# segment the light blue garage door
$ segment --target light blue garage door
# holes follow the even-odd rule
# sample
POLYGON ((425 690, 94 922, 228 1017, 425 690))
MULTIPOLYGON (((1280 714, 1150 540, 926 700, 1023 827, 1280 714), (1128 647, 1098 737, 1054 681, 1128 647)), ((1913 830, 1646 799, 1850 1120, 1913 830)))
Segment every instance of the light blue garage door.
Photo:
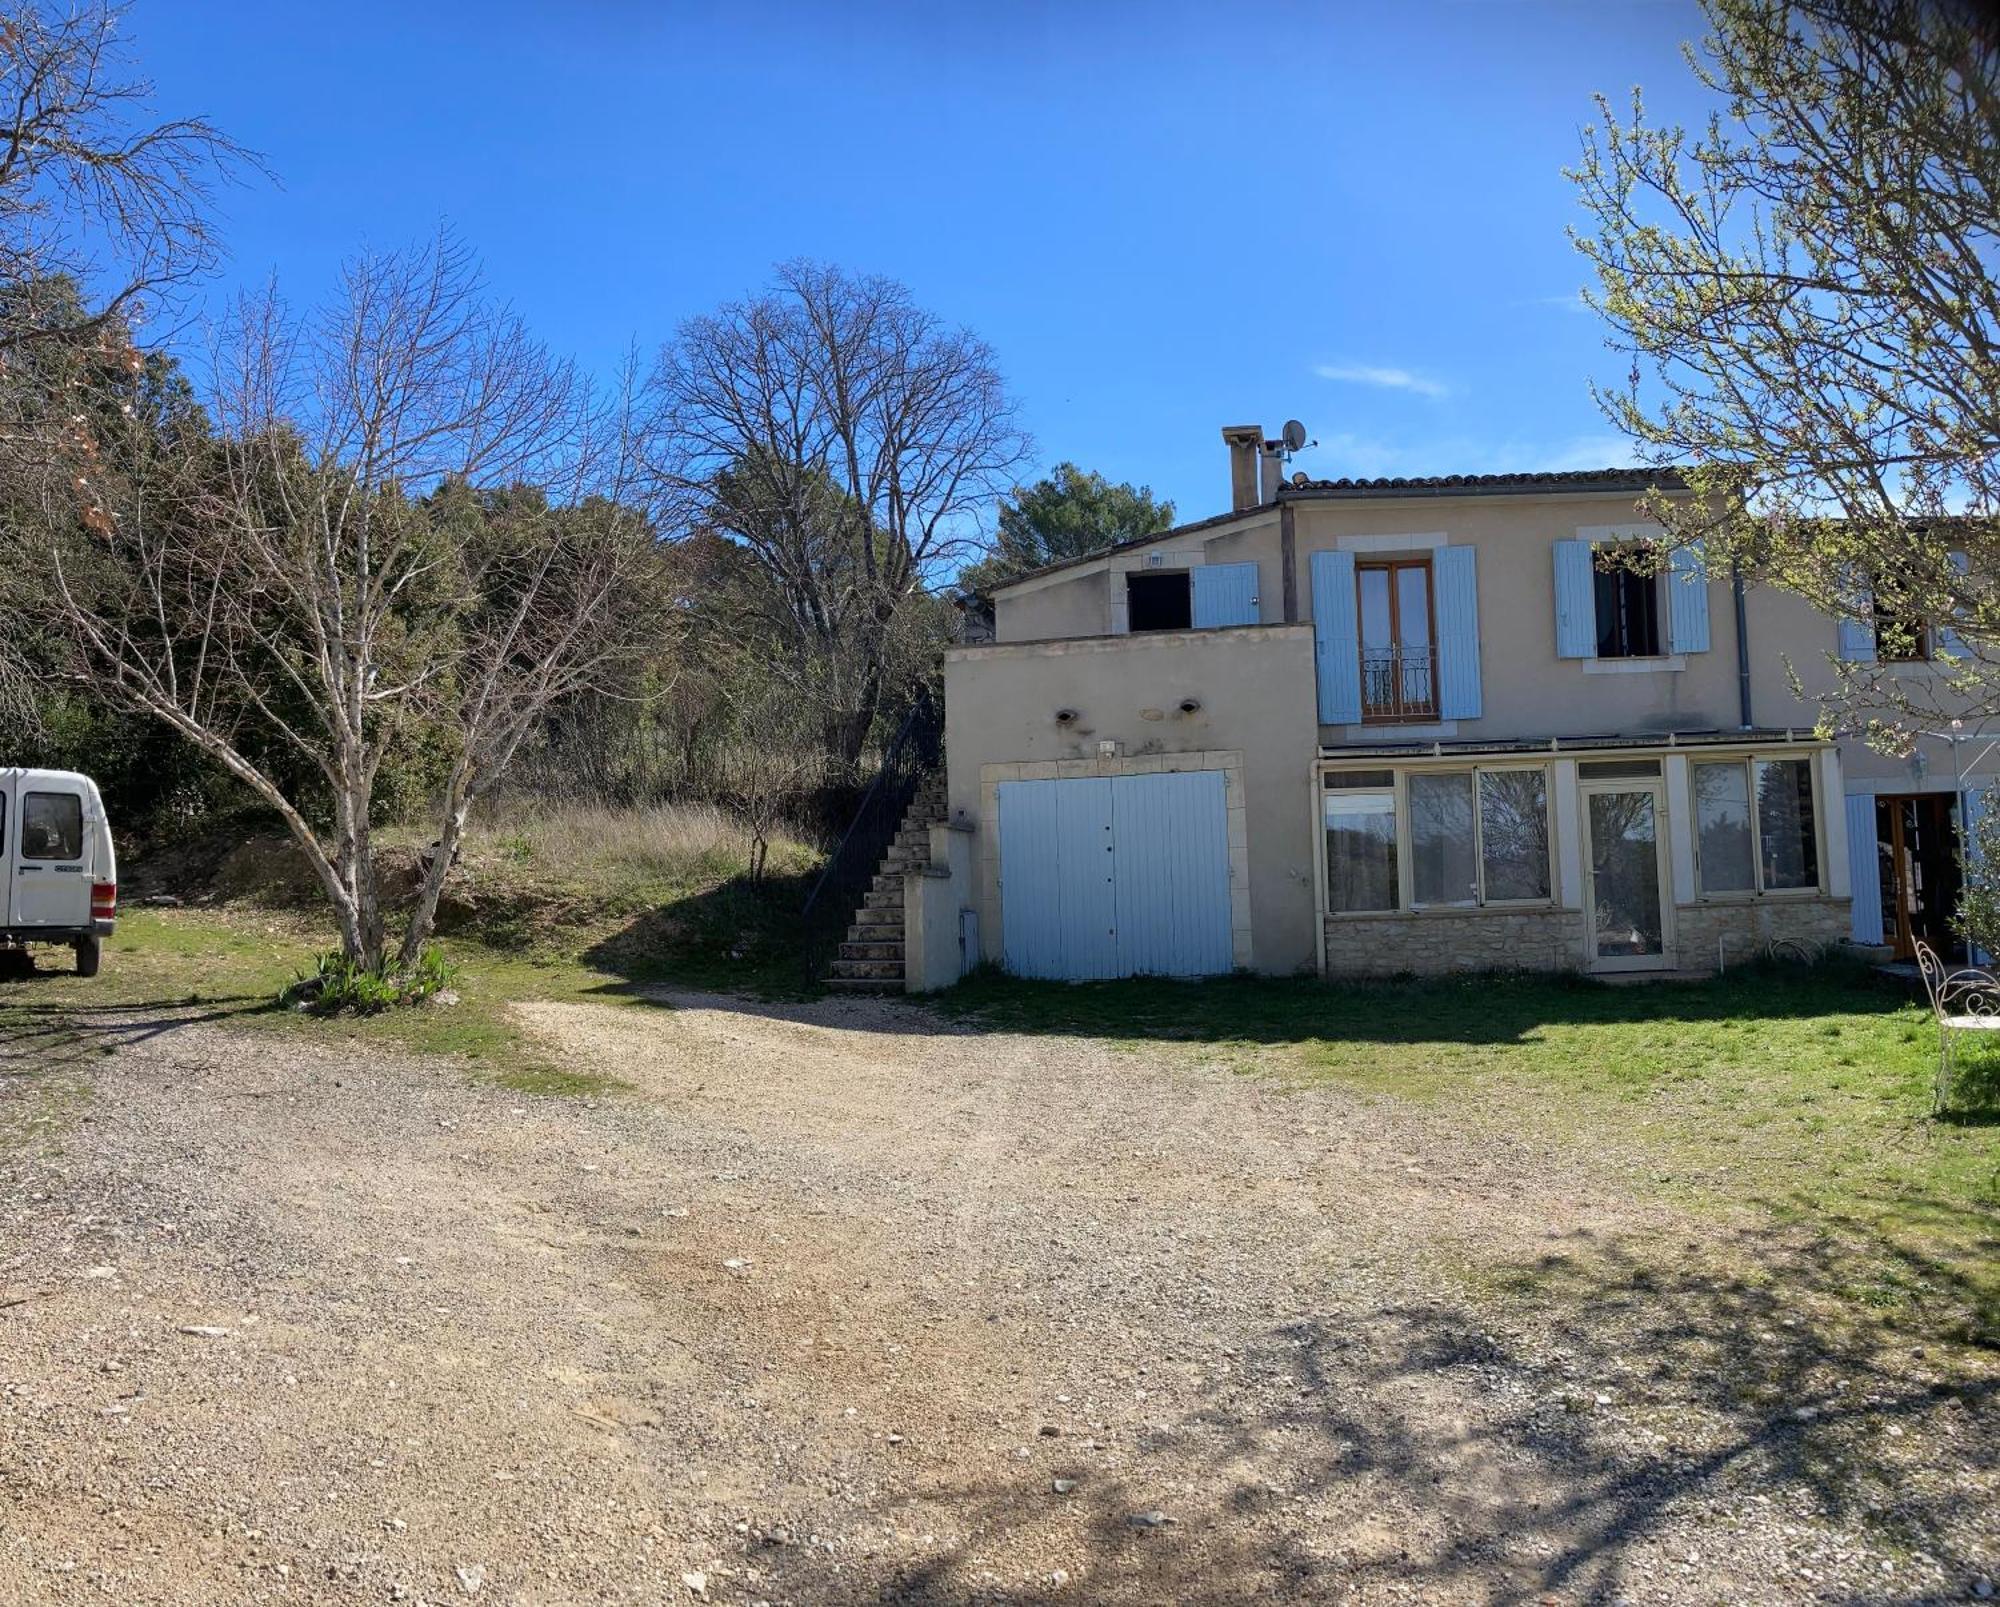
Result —
POLYGON ((1232 964, 1226 777, 1219 770, 1167 774, 1004 783, 998 788, 1001 912, 1005 964, 1018 976, 1073 980, 1148 974, 1192 976, 1227 972, 1232 964))

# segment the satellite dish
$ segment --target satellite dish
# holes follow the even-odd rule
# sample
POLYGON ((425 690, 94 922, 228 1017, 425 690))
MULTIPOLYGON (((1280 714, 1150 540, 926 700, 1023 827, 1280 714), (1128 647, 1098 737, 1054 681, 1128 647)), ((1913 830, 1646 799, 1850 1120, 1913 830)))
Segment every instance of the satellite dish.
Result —
POLYGON ((1282 439, 1287 450, 1298 451, 1307 444, 1307 432, 1305 427, 1300 421, 1293 419, 1286 422, 1282 430, 1282 439))

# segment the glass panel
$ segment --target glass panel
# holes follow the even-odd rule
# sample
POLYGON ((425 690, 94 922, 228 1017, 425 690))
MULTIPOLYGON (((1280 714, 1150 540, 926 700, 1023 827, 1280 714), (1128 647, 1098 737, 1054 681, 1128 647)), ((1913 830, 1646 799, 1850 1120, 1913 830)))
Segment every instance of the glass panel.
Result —
POLYGON ((1474 823, 1473 777, 1470 771, 1438 774, 1412 773, 1408 782, 1414 901, 1418 904, 1470 904, 1477 898, 1474 823))
POLYGON ((1370 771, 1330 772, 1325 776, 1325 785, 1329 790, 1342 789, 1378 790, 1391 788, 1393 784, 1393 773, 1388 770, 1368 770, 1370 771))
POLYGON ((1659 589, 1656 576, 1622 567, 1598 567, 1595 577, 1595 603, 1599 657, 1659 656, 1660 650, 1659 623, 1659 589))
POLYGON ((1613 779, 1660 776, 1661 772, 1660 762, 1656 759, 1635 759, 1607 761, 1586 761, 1579 764, 1579 776, 1583 779, 1613 779))
POLYGON ((1604 959, 1658 956, 1663 950, 1654 794, 1650 791, 1587 793, 1592 864, 1592 896, 1595 954, 1604 959))
POLYGON ((1427 647, 1430 641, 1429 565, 1406 565, 1396 570, 1396 577, 1401 645, 1406 648, 1427 647))
POLYGON ((74 860, 82 857, 83 824, 81 799, 77 795, 30 792, 24 798, 22 812, 21 857, 25 859, 74 860))
POLYGON ((1549 875, 1546 778, 1542 770, 1504 770, 1479 773, 1479 792, 1482 864, 1486 900, 1546 900, 1550 892, 1549 875))
POLYGON ((1390 577, 1387 569, 1362 567, 1358 570, 1361 638, 1364 649, 1386 651, 1394 646, 1391 612, 1390 577))
POLYGON ((1763 887, 1767 890, 1816 887, 1819 880, 1810 760, 1776 760, 1757 762, 1757 801, 1763 887))
POLYGON ((1324 798, 1330 909, 1340 912, 1395 910, 1398 902, 1394 790, 1370 792, 1344 790, 1324 798))
POLYGON ((1597 633, 1597 657, 1606 658, 1626 655, 1620 606, 1621 599, 1615 572, 1599 567, 1595 573, 1594 580, 1597 633))
POLYGON ((1747 767, 1739 761, 1719 763, 1698 763, 1692 766, 1701 890, 1706 893, 1746 892, 1755 891, 1754 862, 1747 767))

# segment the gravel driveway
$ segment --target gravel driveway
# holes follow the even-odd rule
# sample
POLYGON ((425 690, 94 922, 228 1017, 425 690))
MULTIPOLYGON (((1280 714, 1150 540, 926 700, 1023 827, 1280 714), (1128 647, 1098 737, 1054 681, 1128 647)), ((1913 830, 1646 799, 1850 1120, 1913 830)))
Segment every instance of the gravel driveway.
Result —
POLYGON ((577 1062, 627 1079, 632 1092, 599 1101, 528 1100, 436 1062, 338 1054, 202 1021, 99 1022, 123 1047, 82 1070, 95 1096, 59 1136, 0 1149, 0 1599, 9 1602, 727 1602, 1740 1601, 1964 1599, 1994 1567, 1995 1413, 1988 1372, 1820 1324, 1775 1281, 1741 1283, 1709 1272, 1719 1245, 1772 1263, 1807 1252, 1746 1223, 1676 1221, 1604 1160, 1469 1131, 1449 1112, 1245 1074, 1186 1044, 1131 1051, 1083 1038, 975 1034, 902 1005, 850 999, 785 1009, 676 997, 671 1006, 521 1005, 530 1025, 577 1062), (1496 1268, 1533 1269, 1554 1293, 1536 1303, 1479 1294, 1496 1268), (1624 1257, 1684 1237, 1685 1275, 1624 1257))

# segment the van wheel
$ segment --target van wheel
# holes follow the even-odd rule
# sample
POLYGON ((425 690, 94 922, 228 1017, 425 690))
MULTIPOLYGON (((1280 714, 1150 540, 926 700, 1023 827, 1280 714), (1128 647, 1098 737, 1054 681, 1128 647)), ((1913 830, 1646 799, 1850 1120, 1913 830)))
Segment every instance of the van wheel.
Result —
POLYGON ((82 977, 95 977, 99 972, 101 961, 101 941, 95 938, 81 939, 75 944, 76 962, 76 974, 82 977))

